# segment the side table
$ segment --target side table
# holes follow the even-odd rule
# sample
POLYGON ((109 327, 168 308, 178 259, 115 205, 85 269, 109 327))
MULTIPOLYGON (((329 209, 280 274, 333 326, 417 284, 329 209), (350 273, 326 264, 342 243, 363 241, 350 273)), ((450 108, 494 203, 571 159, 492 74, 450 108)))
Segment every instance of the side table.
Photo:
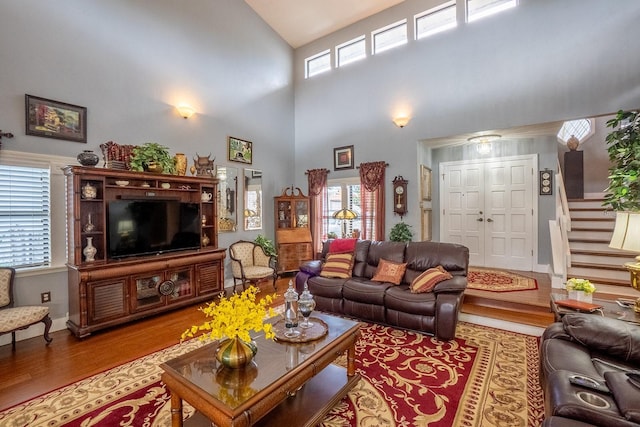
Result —
MULTIPOLYGON (((594 298, 593 303, 601 305, 602 309, 592 313, 592 315, 600 315, 605 317, 612 318, 640 325, 640 314, 636 313, 633 308, 620 306, 615 300, 607 300, 594 298)), ((550 297, 550 306, 556 322, 561 320, 563 316, 569 313, 576 313, 577 311, 572 309, 556 306, 555 301, 569 298, 566 292, 564 293, 552 293, 550 297)))

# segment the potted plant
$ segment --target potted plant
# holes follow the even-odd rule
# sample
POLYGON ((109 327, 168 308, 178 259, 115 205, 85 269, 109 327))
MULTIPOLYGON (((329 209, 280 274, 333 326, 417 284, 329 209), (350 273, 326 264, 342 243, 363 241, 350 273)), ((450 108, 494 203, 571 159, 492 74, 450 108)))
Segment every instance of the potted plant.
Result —
POLYGON ((403 222, 399 222, 393 226, 390 232, 389 239, 390 241, 399 242, 408 242, 412 241, 413 233, 411 230, 411 226, 403 222))
POLYGON ((604 206, 608 205, 615 211, 640 211, 640 116, 637 111, 618 111, 615 117, 607 122, 607 127, 615 129, 606 136, 607 150, 612 165, 609 169, 609 185, 606 191, 604 206))
POLYGON ((269 256, 274 256, 272 257, 277 258, 277 253, 273 241, 262 235, 258 235, 253 242, 260 246, 264 250, 265 254, 269 256))
POLYGON ((130 163, 131 170, 138 171, 149 171, 168 174, 175 174, 176 169, 174 159, 169 153, 168 148, 159 144, 151 142, 149 142, 133 148, 130 163))
POLYGON ((566 284, 566 288, 569 294, 569 299, 574 299, 579 301, 592 302, 592 294, 595 292, 596 288, 588 279, 570 278, 566 284))

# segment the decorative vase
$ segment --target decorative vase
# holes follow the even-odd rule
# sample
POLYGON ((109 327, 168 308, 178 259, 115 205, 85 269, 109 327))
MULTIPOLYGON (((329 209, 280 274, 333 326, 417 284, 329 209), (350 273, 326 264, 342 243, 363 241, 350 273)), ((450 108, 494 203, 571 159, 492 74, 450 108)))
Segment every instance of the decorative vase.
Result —
POLYGON ((77 159, 80 164, 84 166, 90 166, 92 167, 96 165, 99 161, 99 156, 96 154, 91 150, 85 150, 77 155, 77 159))
POLYGON ((163 166, 160 164, 156 162, 149 162, 146 167, 146 171, 153 173, 162 174, 163 172, 163 166))
POLYGON ((95 261, 95 256, 97 252, 97 250, 93 245, 92 243, 93 237, 87 237, 87 244, 83 250, 83 254, 85 257, 85 261, 90 262, 95 261))
POLYGON ((205 234, 203 234, 202 239, 202 246, 206 247, 207 246, 208 246, 210 242, 210 238, 205 234))
POLYGON ((186 155, 183 153, 176 153, 175 157, 174 155, 174 159, 176 170, 176 174, 180 176, 182 176, 186 175, 188 161, 186 155))
POLYGON ((237 337, 233 339, 227 339, 221 342, 216 352, 216 360, 226 367, 235 369, 240 368, 250 363, 257 352, 257 346, 253 343, 247 343, 237 337))
POLYGON ((88 216, 87 222, 84 226, 83 231, 89 233, 87 232, 91 232, 95 229, 95 225, 92 222, 92 214, 90 213, 88 213, 87 218, 88 216))
POLYGON ((568 147, 570 151, 576 151, 579 145, 579 141, 577 137, 574 136, 576 135, 571 135, 569 139, 567 141, 567 147, 568 147))
POLYGON ((82 188, 81 193, 83 198, 86 199, 95 199, 97 196, 97 190, 96 186, 92 185, 91 183, 87 182, 82 188))

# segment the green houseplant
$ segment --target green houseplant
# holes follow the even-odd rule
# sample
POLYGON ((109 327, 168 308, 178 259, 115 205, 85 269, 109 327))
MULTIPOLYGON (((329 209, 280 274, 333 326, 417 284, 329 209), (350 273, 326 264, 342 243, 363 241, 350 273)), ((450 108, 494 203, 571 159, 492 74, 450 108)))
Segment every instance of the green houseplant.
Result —
POLYGON ((640 116, 637 111, 621 111, 617 113, 615 117, 607 122, 607 127, 615 129, 606 136, 607 151, 612 164, 609 170, 609 185, 606 190, 604 205, 609 206, 615 211, 640 211, 640 116))
POLYGON ((264 251, 268 256, 272 256, 277 258, 277 254, 274 243, 272 240, 262 235, 259 235, 255 238, 254 243, 255 243, 261 247, 262 247, 264 251))
POLYGON ((131 170, 138 171, 148 171, 153 169, 156 164, 156 171, 160 173, 171 174, 175 174, 176 171, 174 159, 169 153, 168 148, 157 143, 149 142, 133 148, 130 163, 131 170))
POLYGON ((408 242, 412 241, 413 233, 411 230, 411 226, 403 222, 399 222, 392 227, 390 231, 389 240, 396 242, 408 242))

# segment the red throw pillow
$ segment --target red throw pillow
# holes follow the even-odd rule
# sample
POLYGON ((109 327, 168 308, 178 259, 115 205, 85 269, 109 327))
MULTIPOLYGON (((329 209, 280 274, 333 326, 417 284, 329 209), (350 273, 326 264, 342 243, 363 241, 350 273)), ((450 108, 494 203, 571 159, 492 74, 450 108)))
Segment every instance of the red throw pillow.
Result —
POLYGON ((341 254, 329 254, 323 267, 320 273, 320 277, 333 278, 342 278, 344 279, 352 277, 353 259, 353 254, 349 253, 345 253, 341 254))
POLYGON ((400 284, 404 275, 406 269, 407 263, 397 263, 383 259, 380 259, 377 269, 374 275, 371 280, 381 282, 389 282, 398 285, 400 284))
POLYGON ((336 239, 332 241, 331 240, 329 248, 329 253, 353 253, 355 250, 355 246, 358 239, 336 239))
POLYGON ((435 286, 442 281, 451 279, 453 276, 441 266, 437 266, 437 267, 426 270, 424 272, 414 279, 410 286, 411 293, 423 293, 432 291, 435 286))

